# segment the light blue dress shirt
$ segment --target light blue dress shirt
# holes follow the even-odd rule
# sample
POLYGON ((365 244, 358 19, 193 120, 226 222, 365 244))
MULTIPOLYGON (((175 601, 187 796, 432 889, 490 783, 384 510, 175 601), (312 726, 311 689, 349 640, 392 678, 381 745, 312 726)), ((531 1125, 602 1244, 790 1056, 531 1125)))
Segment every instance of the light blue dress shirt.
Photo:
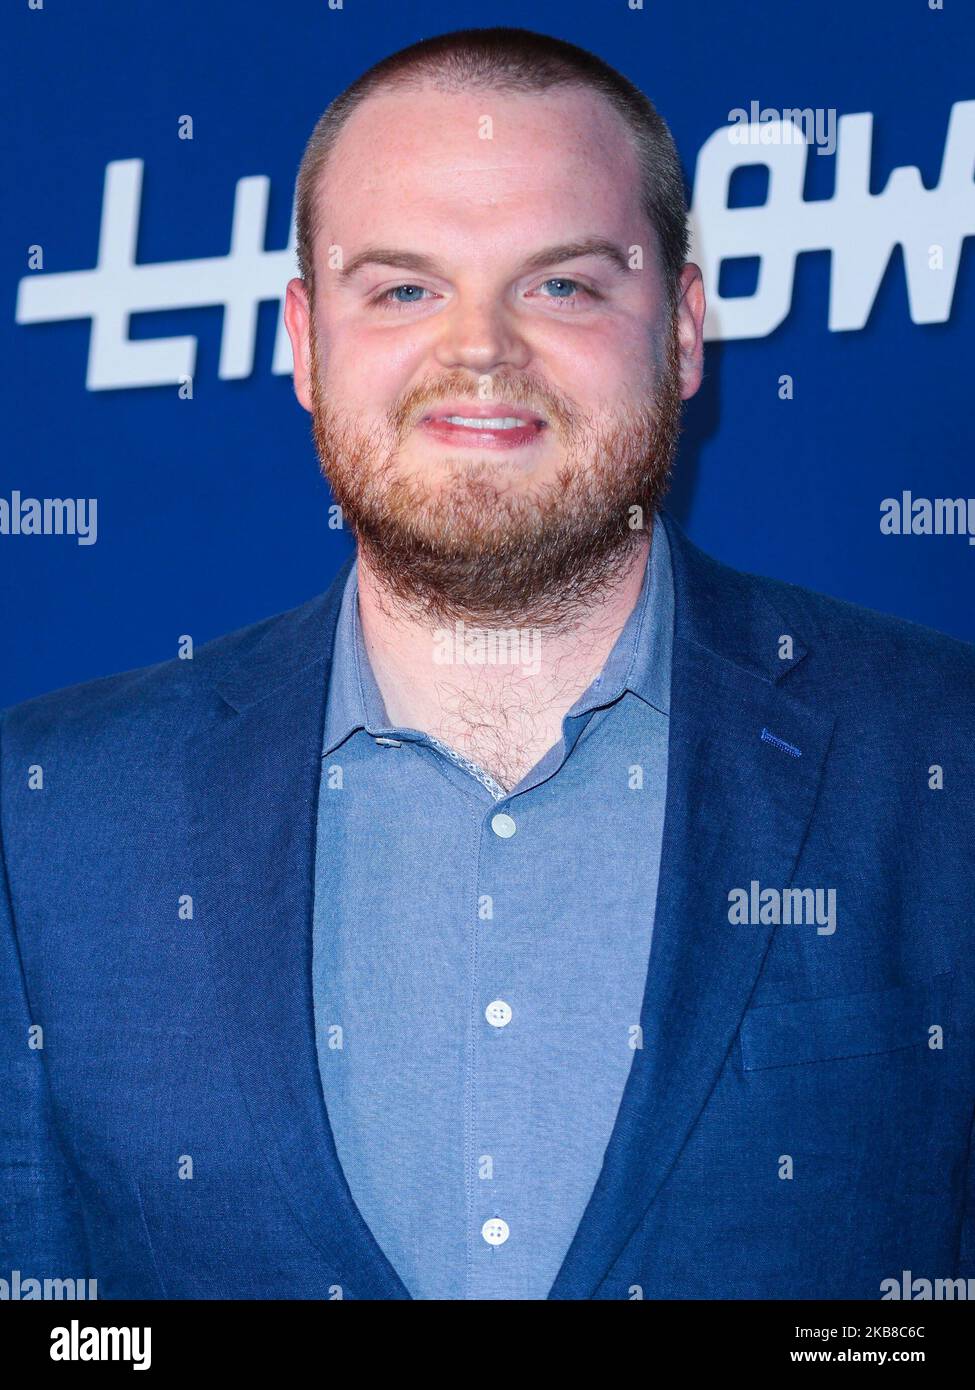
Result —
POLYGON ((597 1181, 640 1033, 639 1025, 652 933, 666 792, 673 598, 669 542, 658 522, 640 596, 601 672, 564 717, 561 737, 509 793, 474 763, 421 731, 391 726, 361 636, 354 565, 343 592, 328 689, 317 827, 313 967, 314 1005, 321 1081, 339 1158, 362 1216, 414 1299, 546 1299, 597 1181))

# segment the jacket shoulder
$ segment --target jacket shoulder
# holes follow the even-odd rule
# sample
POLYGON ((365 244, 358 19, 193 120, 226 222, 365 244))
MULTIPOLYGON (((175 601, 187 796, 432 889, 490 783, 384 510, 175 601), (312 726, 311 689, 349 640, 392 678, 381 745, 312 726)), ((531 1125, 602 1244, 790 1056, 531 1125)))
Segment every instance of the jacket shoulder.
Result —
POLYGON ((854 715, 857 721, 876 721, 877 727, 900 731, 897 737, 926 739, 935 731, 938 737, 963 746, 975 736, 975 645, 927 626, 782 581, 752 577, 767 603, 783 616, 785 631, 797 632, 808 652, 793 674, 800 686, 854 715))
POLYGON ((935 726, 963 738, 975 729, 975 645, 926 626, 799 585, 730 566, 697 547, 669 515, 665 521, 674 562, 677 628, 689 639, 766 680, 782 681, 784 690, 872 720, 882 727, 935 726))
POLYGON ((291 634, 303 630, 312 614, 320 609, 326 595, 319 594, 299 605, 218 636, 196 647, 191 658, 176 657, 56 689, 0 710, 0 721, 7 739, 34 742, 39 735, 56 731, 96 732, 104 728, 149 723, 175 715, 204 690, 211 689, 222 673, 259 647, 273 633, 286 647, 291 634))

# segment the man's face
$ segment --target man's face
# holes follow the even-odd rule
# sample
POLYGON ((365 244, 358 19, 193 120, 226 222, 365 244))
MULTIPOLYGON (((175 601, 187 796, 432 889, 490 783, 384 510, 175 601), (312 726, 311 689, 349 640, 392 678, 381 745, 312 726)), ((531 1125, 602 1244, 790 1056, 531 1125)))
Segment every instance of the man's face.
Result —
POLYGON ((536 623, 554 623, 599 588, 632 551, 634 519, 648 522, 663 493, 679 429, 680 401, 698 388, 703 297, 693 276, 680 313, 671 313, 658 266, 654 236, 640 208, 637 162, 620 119, 594 93, 558 88, 544 95, 393 93, 365 101, 343 130, 323 180, 315 255, 315 303, 307 305, 301 280, 289 284, 286 318, 295 352, 295 391, 312 416, 316 447, 331 488, 371 565, 392 591, 434 615, 506 622, 530 612, 536 623), (617 255, 567 252, 597 241, 617 255), (633 268, 632 247, 642 248, 642 268, 633 268))

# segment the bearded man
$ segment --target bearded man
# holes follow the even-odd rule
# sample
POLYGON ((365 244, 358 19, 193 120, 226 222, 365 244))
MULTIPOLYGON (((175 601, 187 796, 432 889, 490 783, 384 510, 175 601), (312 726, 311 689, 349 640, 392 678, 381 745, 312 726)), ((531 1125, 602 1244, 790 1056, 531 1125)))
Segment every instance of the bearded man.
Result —
POLYGON ((295 382, 323 471, 357 549, 325 594, 174 661, 58 692, 7 711, 4 720, 5 971, 4 1263, 25 1270, 97 1277, 100 1297, 382 1299, 879 1298, 889 1277, 961 1278, 974 1272, 968 1153, 973 1114, 972 860, 955 852, 972 838, 974 648, 936 633, 782 583, 735 572, 699 552, 663 508, 685 401, 702 382, 705 294, 688 249, 684 182, 671 134, 646 96, 597 57, 547 36, 502 28, 445 34, 390 56, 335 100, 313 130, 297 179, 298 277, 286 289, 295 382))

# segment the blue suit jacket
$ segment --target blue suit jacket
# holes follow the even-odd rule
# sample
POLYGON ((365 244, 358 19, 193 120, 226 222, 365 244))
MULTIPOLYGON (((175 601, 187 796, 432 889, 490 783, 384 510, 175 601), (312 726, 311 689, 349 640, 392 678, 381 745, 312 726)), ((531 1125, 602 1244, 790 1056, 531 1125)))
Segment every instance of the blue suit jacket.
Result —
MULTIPOLYGON (((656 923, 638 1048, 599 1179, 550 1298, 880 1298, 884 1279, 975 1277, 972 1213, 975 647, 787 584, 735 572, 704 555, 665 517, 674 557, 676 603, 669 781, 656 923), (836 932, 826 936, 813 925, 731 924, 728 893, 765 887, 836 889, 836 932)), ((328 593, 177 659, 41 696, 4 712, 2 732, 2 1072, 0 1272, 30 1277, 97 1277, 99 1297, 404 1299, 409 1295, 360 1216, 336 1157, 318 1073, 311 988, 314 844, 325 682, 345 564, 328 593)))

